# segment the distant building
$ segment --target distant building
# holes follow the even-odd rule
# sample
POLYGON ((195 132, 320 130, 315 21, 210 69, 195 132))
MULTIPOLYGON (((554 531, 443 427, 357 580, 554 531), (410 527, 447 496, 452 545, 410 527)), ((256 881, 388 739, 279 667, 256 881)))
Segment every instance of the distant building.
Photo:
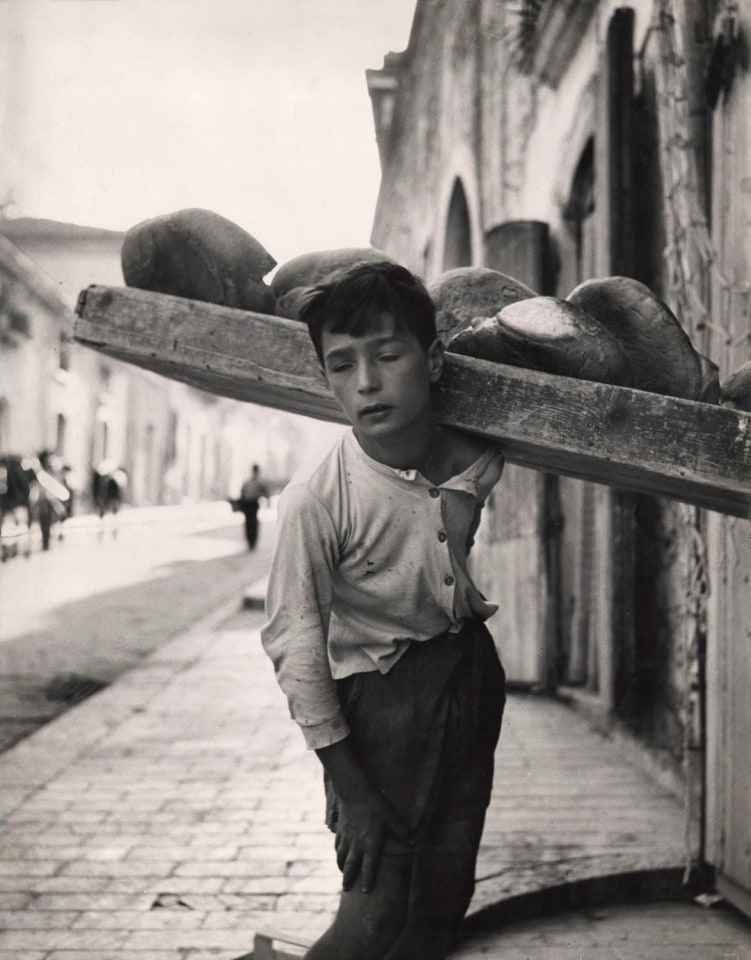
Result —
POLYGON ((105 459, 123 466, 129 477, 128 502, 141 505, 235 497, 252 463, 260 462, 269 481, 280 485, 287 480, 310 442, 311 433, 300 418, 205 393, 85 348, 71 339, 75 305, 79 292, 91 284, 123 285, 120 262, 123 233, 44 220, 24 218, 0 220, 0 275, 2 279, 0 342, 0 442, 6 451, 27 454, 48 448, 69 464, 80 510, 87 507, 92 469, 105 459))
POLYGON ((71 317, 69 306, 59 289, 31 260, 0 235, 0 452, 29 452, 56 445, 66 428, 65 413, 70 411, 70 404, 66 404, 66 383, 69 378, 67 340, 71 317))

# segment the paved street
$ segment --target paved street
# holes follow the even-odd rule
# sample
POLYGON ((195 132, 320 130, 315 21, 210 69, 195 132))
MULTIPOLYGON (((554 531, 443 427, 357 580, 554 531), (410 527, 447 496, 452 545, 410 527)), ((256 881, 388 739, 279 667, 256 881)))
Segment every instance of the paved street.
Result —
POLYGON ((241 596, 245 587, 266 572, 273 542, 273 517, 265 512, 258 551, 250 555, 244 544, 241 515, 232 512, 225 501, 185 506, 123 509, 115 527, 109 517, 104 526, 92 515, 75 516, 63 526, 64 540, 54 539, 48 552, 43 553, 37 535, 30 557, 15 556, 0 566, 0 750, 6 748, 87 694, 107 684, 228 597, 241 596))
MULTIPOLYGON (((324 827, 320 767, 291 721, 259 641, 261 613, 241 610, 233 597, 135 665, 113 683, 0 756, 0 814, 4 819, 0 849, 0 904, 3 909, 0 960, 235 960, 247 954, 258 931, 277 931, 309 941, 330 921, 340 880, 333 861, 331 837, 324 827)), ((496 786, 478 866, 478 888, 458 960, 487 956, 514 960, 751 960, 751 934, 747 922, 732 912, 678 901, 683 854, 683 822, 680 801, 655 785, 565 705, 518 693, 510 698, 497 758, 496 786)))

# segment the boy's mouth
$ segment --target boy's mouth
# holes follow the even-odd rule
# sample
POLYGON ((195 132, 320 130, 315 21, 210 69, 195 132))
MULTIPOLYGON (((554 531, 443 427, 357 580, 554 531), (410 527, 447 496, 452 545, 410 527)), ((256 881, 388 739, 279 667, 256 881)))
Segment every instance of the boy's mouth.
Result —
POLYGON ((376 417, 388 413, 392 408, 391 406, 383 404, 375 404, 362 408, 359 412, 358 416, 361 418, 367 418, 376 417))

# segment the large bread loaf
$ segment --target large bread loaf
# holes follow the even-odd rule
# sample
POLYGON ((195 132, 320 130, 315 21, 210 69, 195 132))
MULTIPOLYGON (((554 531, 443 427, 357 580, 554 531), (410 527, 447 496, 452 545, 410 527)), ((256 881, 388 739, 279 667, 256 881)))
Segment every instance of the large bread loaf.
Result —
POLYGON ((275 265, 276 261, 255 238, 235 223, 212 211, 199 208, 188 208, 143 221, 126 232, 121 253, 122 270, 126 285, 152 291, 263 313, 273 313, 274 297, 272 290, 262 279, 275 265))
POLYGON ((479 317, 449 340, 447 347, 449 351, 479 358, 554 374, 601 382, 618 384, 622 382, 626 366, 626 357, 618 341, 594 319, 570 303, 554 297, 531 297, 505 306, 494 317, 479 317))
POLYGON ((616 276, 584 281, 567 296, 568 301, 593 316, 619 340, 627 354, 629 370, 627 385, 637 389, 686 399, 700 400, 705 389, 705 379, 702 360, 671 310, 643 284, 631 278, 616 276))
POLYGON ((276 315, 296 320, 300 306, 311 289, 336 271, 353 265, 359 262, 395 261, 382 251, 372 247, 340 248, 310 252, 296 256, 279 267, 271 281, 271 286, 276 298, 276 315))
POLYGON ((446 342, 456 333, 476 318, 493 317, 508 304, 536 296, 534 291, 522 283, 498 271, 489 268, 468 266, 452 269, 440 275, 427 288, 436 308, 436 323, 439 337, 446 342))

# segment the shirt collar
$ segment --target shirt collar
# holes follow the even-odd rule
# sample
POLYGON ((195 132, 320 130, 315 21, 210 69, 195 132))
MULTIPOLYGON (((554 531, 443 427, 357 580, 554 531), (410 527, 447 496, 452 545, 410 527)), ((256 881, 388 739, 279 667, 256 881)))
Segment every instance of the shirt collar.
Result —
MULTIPOLYGON (((416 468, 404 470, 391 467, 374 459, 363 450, 352 429, 345 437, 346 441, 356 457, 380 474, 398 481, 400 480, 412 486, 424 487, 428 488, 437 486, 425 477, 416 468)), ((476 496, 478 483, 496 452, 492 447, 488 447, 480 455, 476 461, 469 466, 461 473, 448 478, 444 483, 437 485, 440 489, 463 491, 476 496)))

